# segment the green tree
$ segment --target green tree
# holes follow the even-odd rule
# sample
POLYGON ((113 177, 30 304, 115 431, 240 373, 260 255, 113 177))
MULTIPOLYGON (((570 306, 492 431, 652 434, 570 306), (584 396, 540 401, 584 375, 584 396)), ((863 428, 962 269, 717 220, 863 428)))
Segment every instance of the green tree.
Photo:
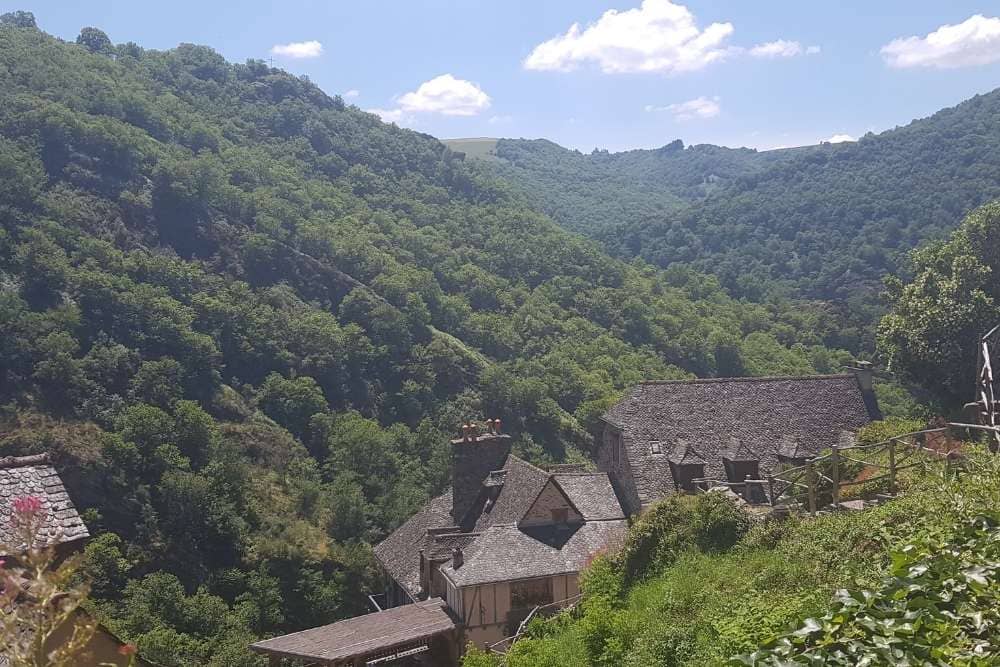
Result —
POLYGON ((878 329, 879 347, 889 362, 889 366, 936 399, 944 410, 955 413, 968 401, 973 399, 973 381, 980 337, 1000 321, 997 299, 1000 295, 1000 204, 992 203, 976 210, 967 217, 949 240, 936 243, 911 253, 913 279, 906 283, 894 278, 887 281, 890 312, 882 320, 878 329))
POLYGON ((110 55, 113 51, 113 45, 107 34, 99 29, 92 27, 84 27, 76 39, 76 43, 88 49, 90 52, 102 55, 110 55))

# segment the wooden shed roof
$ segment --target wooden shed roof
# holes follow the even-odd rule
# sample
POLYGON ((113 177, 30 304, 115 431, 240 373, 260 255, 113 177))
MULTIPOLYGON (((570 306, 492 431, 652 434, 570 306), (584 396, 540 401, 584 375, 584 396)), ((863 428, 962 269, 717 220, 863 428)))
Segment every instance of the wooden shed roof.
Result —
POLYGON ((313 661, 322 664, 333 664, 390 650, 420 640, 426 640, 455 629, 455 623, 445 610, 445 602, 439 598, 432 598, 425 601, 401 606, 258 642, 250 646, 255 652, 275 657, 313 661))

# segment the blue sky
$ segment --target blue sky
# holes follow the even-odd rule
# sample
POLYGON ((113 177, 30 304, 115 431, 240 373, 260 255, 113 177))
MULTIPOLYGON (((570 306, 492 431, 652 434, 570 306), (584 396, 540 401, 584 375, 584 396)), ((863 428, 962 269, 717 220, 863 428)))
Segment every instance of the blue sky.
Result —
POLYGON ((544 137, 581 150, 656 147, 673 140, 764 148, 812 143, 839 135, 854 137, 903 124, 1000 85, 1000 8, 995 2, 899 0, 817 2, 772 0, 525 0, 461 1, 455 0, 227 2, 176 0, 169 2, 0 0, 0 13, 20 8, 34 12, 41 29, 71 41, 88 24, 104 29, 114 42, 134 41, 147 48, 166 49, 184 41, 209 45, 233 61, 264 57, 293 73, 307 75, 329 94, 351 92, 347 101, 441 138, 479 136, 544 137))

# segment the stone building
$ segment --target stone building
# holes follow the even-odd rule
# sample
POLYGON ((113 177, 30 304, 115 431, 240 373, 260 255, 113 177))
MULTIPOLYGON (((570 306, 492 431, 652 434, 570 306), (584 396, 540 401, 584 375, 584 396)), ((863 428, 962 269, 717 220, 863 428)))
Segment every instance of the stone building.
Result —
POLYGON ((452 441, 452 486, 446 493, 434 499, 375 548, 375 555, 385 574, 387 610, 335 624, 257 643, 252 648, 275 659, 292 658, 315 665, 362 665, 403 658, 435 666, 455 661, 469 641, 483 647, 513 635, 527 615, 538 606, 554 610, 574 601, 579 591, 578 574, 596 554, 621 541, 626 530, 626 520, 606 472, 586 472, 576 466, 557 466, 545 471, 511 454, 511 436, 501 433, 498 419, 480 433, 474 426, 464 427, 462 437, 452 441), (388 628, 401 623, 413 626, 403 637, 388 628), (345 646, 345 636, 359 639, 345 646))
POLYGON ((702 379, 678 381, 649 381, 637 385, 602 417, 604 428, 598 448, 598 468, 608 474, 627 514, 634 514, 670 493, 695 490, 696 480, 707 479, 738 483, 765 475, 780 464, 798 464, 843 441, 845 434, 852 434, 860 427, 881 417, 874 395, 871 370, 865 366, 846 375, 702 379))

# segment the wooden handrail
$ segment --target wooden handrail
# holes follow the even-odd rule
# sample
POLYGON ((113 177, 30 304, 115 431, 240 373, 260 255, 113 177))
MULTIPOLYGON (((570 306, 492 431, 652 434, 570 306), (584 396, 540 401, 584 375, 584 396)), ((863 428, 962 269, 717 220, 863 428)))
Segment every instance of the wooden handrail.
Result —
POLYGON ((950 422, 944 426, 926 429, 895 436, 884 441, 868 445, 832 446, 830 453, 808 459, 805 464, 780 471, 768 476, 769 499, 772 505, 784 496, 791 499, 790 492, 797 488, 806 488, 810 514, 816 514, 817 494, 819 481, 829 482, 834 506, 839 504, 840 488, 853 485, 888 479, 889 493, 895 493, 897 485, 897 472, 917 466, 926 465, 929 459, 935 462, 944 462, 951 469, 951 451, 942 451, 922 445, 931 434, 949 433, 954 429, 971 429, 1000 435, 1000 427, 950 422), (856 479, 844 481, 840 479, 840 462, 844 460, 887 471, 883 474, 861 480, 856 479), (843 453, 854 450, 868 450, 885 451, 888 455, 888 464, 872 462, 847 456, 843 453), (832 461, 831 477, 817 470, 817 466, 827 461, 832 461), (922 454, 922 460, 905 465, 900 463, 922 454), (805 476, 806 484, 798 483, 805 476), (904 451, 897 450, 901 445, 904 451))

